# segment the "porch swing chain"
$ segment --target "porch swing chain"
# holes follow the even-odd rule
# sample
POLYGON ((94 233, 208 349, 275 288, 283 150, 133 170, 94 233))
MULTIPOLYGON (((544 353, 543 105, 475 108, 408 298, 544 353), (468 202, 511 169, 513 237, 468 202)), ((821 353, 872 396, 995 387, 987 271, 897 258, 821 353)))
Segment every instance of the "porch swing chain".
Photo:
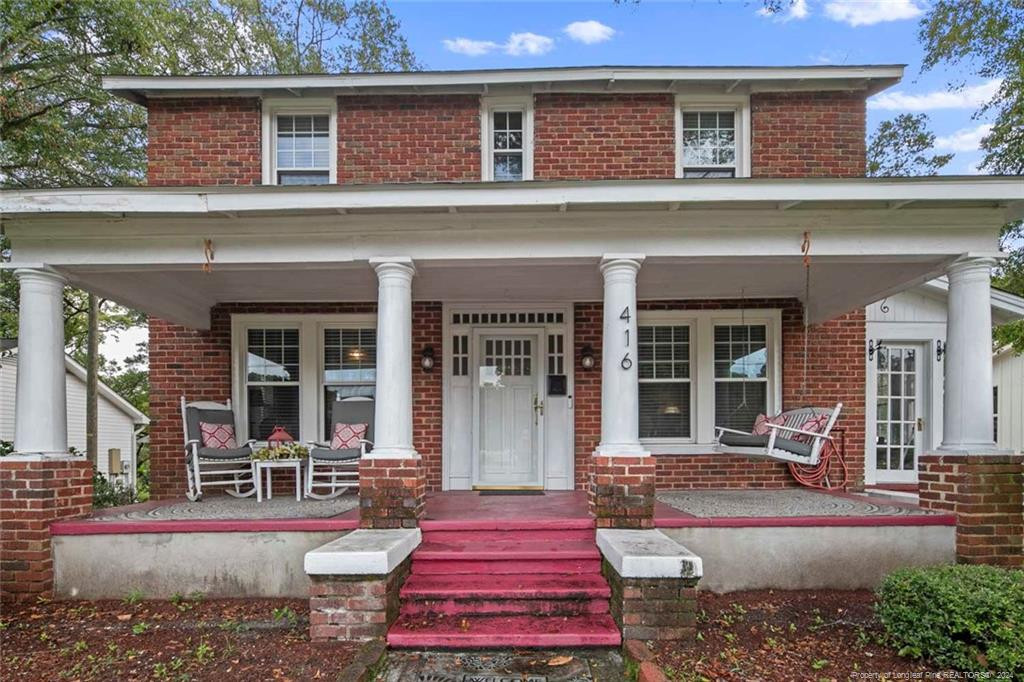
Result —
POLYGON ((801 252, 803 256, 803 263, 805 270, 805 288, 803 302, 803 362, 801 396, 802 402, 806 403, 808 370, 809 334, 809 308, 810 288, 811 258, 810 254, 811 244, 810 232, 806 230, 803 234, 803 241, 801 247, 801 252))

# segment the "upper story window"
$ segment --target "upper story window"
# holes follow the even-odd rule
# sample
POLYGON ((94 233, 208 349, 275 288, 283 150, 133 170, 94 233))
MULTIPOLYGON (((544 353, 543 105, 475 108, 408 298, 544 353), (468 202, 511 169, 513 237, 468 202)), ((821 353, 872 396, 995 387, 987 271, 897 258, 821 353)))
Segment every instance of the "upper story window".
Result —
POLYGON ((676 115, 677 161, 676 176, 682 178, 722 178, 749 177, 749 108, 745 99, 731 102, 711 102, 703 103, 684 96, 679 96, 676 115))
POLYGON ((333 98, 310 100, 303 98, 301 104, 292 99, 266 99, 263 103, 263 184, 280 185, 315 185, 336 183, 337 149, 337 103, 333 98))
POLYGON ((481 115, 482 151, 482 179, 497 181, 519 181, 532 179, 532 167, 533 109, 531 99, 509 98, 484 98, 481 115))

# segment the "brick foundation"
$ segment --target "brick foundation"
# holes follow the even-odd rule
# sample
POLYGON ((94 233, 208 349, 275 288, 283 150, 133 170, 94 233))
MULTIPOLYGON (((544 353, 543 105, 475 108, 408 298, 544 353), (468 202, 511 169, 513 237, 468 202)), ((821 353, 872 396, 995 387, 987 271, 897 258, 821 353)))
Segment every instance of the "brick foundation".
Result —
POLYGON ((628 457, 594 456, 591 466, 588 493, 590 511, 596 518, 597 526, 601 528, 654 528, 653 516, 655 485, 655 463, 652 457, 628 457))
POLYGON ((38 598, 52 598, 54 573, 49 526, 54 521, 84 516, 92 511, 92 467, 87 459, 80 457, 33 458, 10 456, 0 458, 0 602, 32 601, 38 598))
POLYGON ((360 461, 359 471, 360 479, 360 526, 364 528, 393 529, 400 528, 416 528, 424 510, 426 487, 425 470, 421 459, 364 459, 360 461))
POLYGON ((622 631, 623 640, 692 640, 695 636, 697 603, 696 588, 699 578, 622 578, 606 559, 602 561, 602 572, 611 589, 610 612, 613 618, 622 631))
POLYGON ((390 626, 398 616, 400 603, 399 592, 410 572, 411 558, 407 559, 387 575, 352 576, 342 575, 311 575, 310 600, 310 639, 314 642, 337 641, 364 641, 384 638, 390 626))
POLYGON ((1016 567, 1024 566, 1022 538, 1024 534, 1024 456, 987 454, 927 454, 919 458, 919 486, 920 506, 926 509, 953 513, 957 516, 956 555, 958 563, 976 564, 980 563, 1016 567))

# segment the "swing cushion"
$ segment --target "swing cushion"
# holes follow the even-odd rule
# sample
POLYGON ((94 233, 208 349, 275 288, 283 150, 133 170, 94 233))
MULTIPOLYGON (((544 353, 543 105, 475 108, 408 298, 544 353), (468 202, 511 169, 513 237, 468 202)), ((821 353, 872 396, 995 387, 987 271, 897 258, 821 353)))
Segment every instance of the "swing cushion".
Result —
MULTIPOLYGON (((721 445, 725 446, 751 448, 766 448, 769 440, 769 435, 739 434, 723 432, 719 441, 721 445)), ((777 437, 774 443, 775 448, 783 450, 798 456, 811 457, 812 445, 787 438, 777 437)))
POLYGON ((785 417, 782 415, 778 415, 774 417, 770 417, 763 414, 759 414, 756 419, 752 430, 752 434, 757 435, 768 435, 771 431, 768 424, 785 425, 785 417))

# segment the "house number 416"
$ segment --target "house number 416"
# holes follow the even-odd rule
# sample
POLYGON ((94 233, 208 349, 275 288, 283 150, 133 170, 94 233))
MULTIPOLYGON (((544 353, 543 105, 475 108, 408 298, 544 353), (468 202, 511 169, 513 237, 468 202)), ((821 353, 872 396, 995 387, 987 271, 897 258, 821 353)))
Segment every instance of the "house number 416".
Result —
MULTIPOLYGON (((618 319, 624 320, 626 325, 625 334, 625 345, 628 350, 630 344, 630 334, 629 325, 631 318, 630 309, 627 305, 623 310, 618 319)), ((627 350, 622 359, 620 365, 623 370, 627 370, 631 369, 633 362, 629 355, 629 351, 627 350)))

